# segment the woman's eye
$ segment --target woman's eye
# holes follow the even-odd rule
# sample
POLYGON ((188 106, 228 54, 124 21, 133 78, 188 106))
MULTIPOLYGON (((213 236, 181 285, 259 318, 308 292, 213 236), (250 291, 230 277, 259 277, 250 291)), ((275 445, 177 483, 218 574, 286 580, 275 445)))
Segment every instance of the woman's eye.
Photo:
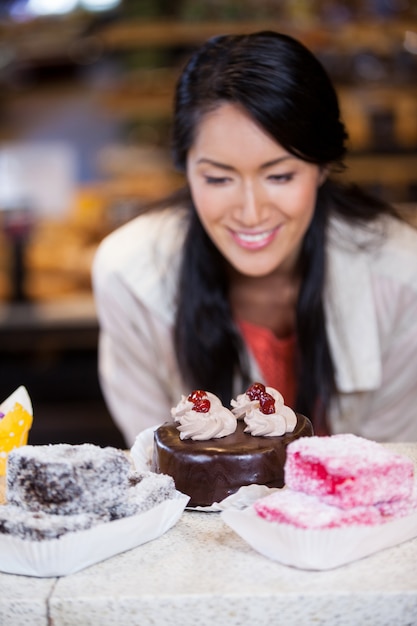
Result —
POLYGON ((206 176, 205 179, 208 184, 218 185, 226 183, 229 179, 226 177, 218 177, 206 176))
POLYGON ((295 174, 291 173, 287 173, 285 174, 278 174, 270 175, 269 174, 268 179, 275 182, 288 182, 292 180, 295 174))

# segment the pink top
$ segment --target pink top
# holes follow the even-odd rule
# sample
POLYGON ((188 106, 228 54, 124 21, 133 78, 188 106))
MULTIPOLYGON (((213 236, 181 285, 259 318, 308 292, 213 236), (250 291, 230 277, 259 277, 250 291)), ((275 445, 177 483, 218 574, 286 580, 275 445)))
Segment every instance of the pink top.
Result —
POLYGON ((275 388, 283 395, 286 406, 294 407, 296 396, 296 382, 295 369, 296 347, 296 336, 292 335, 286 338, 277 338, 271 330, 265 327, 259 326, 243 320, 239 320, 238 325, 245 341, 256 361, 267 385, 275 388))

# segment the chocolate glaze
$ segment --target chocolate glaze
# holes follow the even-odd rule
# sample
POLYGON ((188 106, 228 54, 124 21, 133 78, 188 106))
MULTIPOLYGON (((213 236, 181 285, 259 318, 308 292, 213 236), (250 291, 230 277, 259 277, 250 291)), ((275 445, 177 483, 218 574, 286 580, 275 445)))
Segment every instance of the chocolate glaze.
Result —
POLYGON ((272 487, 284 487, 284 466, 286 458, 286 446, 292 441, 300 437, 313 435, 312 423, 304 416, 297 413, 297 424, 294 432, 275 437, 253 436, 243 432, 246 425, 243 421, 238 421, 236 432, 223 438, 211 439, 207 441, 181 440, 176 425, 172 423, 165 423, 154 432, 153 471, 173 476, 177 490, 190 496, 189 507, 209 506, 214 502, 218 502, 235 492, 242 486, 252 484, 260 484, 272 487))

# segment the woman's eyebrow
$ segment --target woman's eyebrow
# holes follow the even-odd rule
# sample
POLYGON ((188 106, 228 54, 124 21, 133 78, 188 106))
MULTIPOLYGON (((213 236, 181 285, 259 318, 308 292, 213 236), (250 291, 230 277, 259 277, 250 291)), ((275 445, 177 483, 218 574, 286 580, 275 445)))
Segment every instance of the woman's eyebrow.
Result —
MULTIPOLYGON (((197 164, 207 163, 208 165, 212 165, 226 171, 230 172, 234 172, 235 168, 231 165, 226 165, 226 163, 221 163, 218 161, 204 157, 197 160, 197 164)), ((277 158, 262 164, 259 169, 264 170, 268 169, 268 167, 272 167, 290 159, 296 158, 289 154, 277 158)))
MULTIPOLYGON (((203 164, 205 163, 229 171, 234 171, 235 169, 234 167, 217 161, 209 158, 203 157, 197 160, 197 164, 203 164)), ((286 155, 272 160, 262 164, 259 169, 266 169, 272 166, 277 165, 289 159, 295 158, 291 155, 286 155)))
POLYGON ((296 158, 292 156, 294 155, 285 155, 283 156, 272 160, 265 163, 261 165, 260 169, 266 169, 273 166, 277 165, 290 159, 296 158))
POLYGON ((211 159, 202 157, 203 158, 198 159, 197 162, 198 164, 202 164, 206 163, 225 170, 232 171, 236 169, 231 166, 221 163, 211 159))

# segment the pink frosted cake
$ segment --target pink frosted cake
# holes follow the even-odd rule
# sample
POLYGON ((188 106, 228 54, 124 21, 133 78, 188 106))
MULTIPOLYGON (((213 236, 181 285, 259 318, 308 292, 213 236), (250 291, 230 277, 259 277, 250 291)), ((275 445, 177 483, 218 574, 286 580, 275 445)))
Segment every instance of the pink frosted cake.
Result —
POLYGON ((367 506, 357 506, 349 508, 343 508, 325 503, 317 497, 288 489, 279 492, 275 492, 257 501, 254 506, 257 513, 260 517, 272 522, 289 524, 299 528, 314 529, 336 528, 351 525, 374 525, 383 523, 390 520, 410 514, 417 510, 417 494, 404 500, 367 506))
POLYGON ((377 507, 366 507, 362 506, 345 509, 324 503, 315 497, 285 488, 282 492, 276 492, 260 500, 255 503, 255 510, 260 517, 273 522, 290 524, 300 528, 312 528, 316 529, 340 527, 349 524, 372 524, 379 523, 381 519, 381 514, 377 507))
POLYGON ((414 484, 414 466, 412 460, 407 457, 391 452, 379 444, 353 435, 336 435, 329 437, 302 438, 288 445, 285 468, 286 490, 275 492, 255 502, 254 509, 259 516, 269 521, 288 524, 301 528, 319 529, 341 527, 349 525, 376 525, 417 511, 417 495, 414 484))
POLYGON ((252 547, 264 556, 290 566, 308 570, 329 570, 365 557, 417 537, 417 481, 413 480, 414 463, 408 456, 391 452, 389 447, 351 435, 337 435, 330 437, 312 437, 291 442, 287 449, 287 458, 284 469, 288 486, 271 492, 243 510, 224 510, 221 514, 224 521, 252 547))
POLYGON ((285 470, 285 482, 290 489, 319 497, 324 502, 344 508, 372 505, 381 502, 389 502, 409 498, 413 490, 414 472, 413 462, 408 458, 388 450, 378 443, 350 434, 344 434, 325 437, 302 438, 288 446, 285 470))

